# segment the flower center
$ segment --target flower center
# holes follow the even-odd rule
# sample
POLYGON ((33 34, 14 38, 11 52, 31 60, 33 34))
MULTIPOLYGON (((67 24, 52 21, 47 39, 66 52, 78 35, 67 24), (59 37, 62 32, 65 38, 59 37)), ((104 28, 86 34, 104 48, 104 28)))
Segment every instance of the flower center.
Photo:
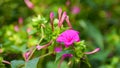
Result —
POLYGON ((68 42, 69 42, 73 39, 69 37, 68 39, 67 37, 68 42))

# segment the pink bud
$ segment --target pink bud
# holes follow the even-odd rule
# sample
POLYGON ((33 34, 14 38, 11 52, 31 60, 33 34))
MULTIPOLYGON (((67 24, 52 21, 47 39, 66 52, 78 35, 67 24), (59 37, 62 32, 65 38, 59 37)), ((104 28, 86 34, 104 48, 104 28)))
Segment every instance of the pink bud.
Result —
POLYGON ((18 18, 18 23, 21 24, 23 23, 23 18, 21 17, 18 18))
POLYGON ((52 21, 54 17, 54 13, 52 11, 50 14, 50 20, 52 21))
POLYGON ((30 54, 30 52, 26 52, 25 55, 26 58, 28 58, 30 54))
POLYGON ((16 25, 15 24, 14 29, 17 33, 19 31, 19 27, 16 25))
POLYGON ((93 54, 101 50, 99 49, 101 48, 97 48, 92 51, 90 52, 85 52, 85 54, 93 54))
POLYGON ((28 59, 31 52, 29 51, 24 53, 23 52, 23 56, 25 60, 26 61, 30 60, 28 59))
POLYGON ((54 13, 52 11, 50 14, 50 21, 52 29, 53 32, 54 30, 53 22, 54 18, 54 13))
POLYGON ((0 49, 0 53, 4 52, 3 51, 3 49, 0 49))
POLYGON ((62 11, 62 9, 60 7, 58 10, 58 15, 59 21, 61 19, 62 11))
POLYGON ((34 7, 33 3, 31 2, 29 1, 31 0, 24 0, 24 1, 28 8, 33 9, 34 7))
POLYGON ((40 49, 45 48, 49 46, 52 42, 52 39, 50 42, 42 46, 38 45, 36 46, 37 50, 42 50, 40 49))
POLYGON ((70 0, 67 0, 66 3, 67 6, 71 5, 70 4, 70 0))
POLYGON ((62 16, 58 24, 60 26, 61 26, 65 19, 67 15, 67 13, 65 12, 63 12, 62 16))
POLYGON ((39 50, 45 47, 43 46, 38 45, 36 46, 37 50, 39 50))
POLYGON ((73 6, 72 9, 71 13, 72 12, 74 14, 78 14, 80 12, 80 8, 77 6, 73 6))
POLYGON ((31 30, 31 28, 27 28, 27 32, 28 34, 31 30))
POLYGON ((70 28, 71 30, 72 28, 72 26, 69 20, 69 16, 66 16, 66 21, 68 25, 70 28))

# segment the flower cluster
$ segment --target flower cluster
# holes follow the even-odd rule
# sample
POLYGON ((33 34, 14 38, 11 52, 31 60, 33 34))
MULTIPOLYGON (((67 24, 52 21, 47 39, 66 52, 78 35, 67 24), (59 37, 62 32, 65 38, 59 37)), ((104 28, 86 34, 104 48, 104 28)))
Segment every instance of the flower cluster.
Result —
MULTIPOLYGON (((50 21, 49 25, 45 23, 40 23, 35 21, 42 21, 46 20, 44 19, 39 16, 37 17, 39 18, 35 19, 34 25, 37 25, 38 28, 40 25, 41 33, 41 38, 38 42, 35 47, 36 48, 31 51, 32 50, 30 50, 24 53, 23 56, 26 62, 27 61, 31 58, 31 57, 35 50, 37 50, 48 49, 49 53, 47 54, 56 54, 56 58, 58 54, 61 57, 58 59, 61 59, 59 65, 58 63, 58 68, 60 68, 60 66, 62 62, 62 60, 63 62, 65 58, 69 58, 69 59, 73 57, 73 56, 75 57, 75 61, 77 61, 84 57, 84 55, 88 54, 92 54, 97 52, 101 49, 98 48, 90 52, 85 52, 86 47, 84 43, 80 38, 79 35, 80 33, 78 31, 74 30, 70 22, 69 17, 67 14, 67 12, 63 11, 60 7, 58 10, 57 26, 55 25, 54 24, 55 17, 54 12, 50 12, 50 21), (49 30, 50 33, 52 33, 51 36, 47 31, 44 31, 44 29, 47 30, 49 30), (68 26, 67 27, 62 25, 64 24, 62 23, 67 23, 68 26), (43 42, 43 38, 45 42, 49 42, 46 44, 42 43, 41 45, 41 42, 43 42), (48 41, 48 39, 44 39, 46 38, 49 37, 47 35, 50 35, 50 36, 48 41), (44 37, 46 36, 48 37, 44 37), (43 44, 45 45, 42 45, 43 44)), ((28 33, 32 30, 28 28, 27 31, 28 33)), ((15 30, 18 31, 17 27, 15 27, 15 30)), ((21 19, 19 19, 19 22, 21 22, 21 19)), ((29 1, 30 0, 26 0, 24 1, 29 1)), ((27 4, 28 6, 27 2, 25 2, 27 4)), ((29 5, 28 7, 30 7, 29 5)))

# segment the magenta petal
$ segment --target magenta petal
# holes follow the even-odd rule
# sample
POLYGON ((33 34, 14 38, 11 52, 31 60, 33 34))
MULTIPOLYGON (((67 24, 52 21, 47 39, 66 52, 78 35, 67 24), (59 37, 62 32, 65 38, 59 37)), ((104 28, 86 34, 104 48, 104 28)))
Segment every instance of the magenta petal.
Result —
POLYGON ((69 47, 71 45, 75 42, 79 42, 80 40, 79 35, 78 34, 80 33, 74 30, 67 30, 65 31, 64 32, 60 34, 56 40, 56 41, 60 43, 64 43, 65 45, 65 47, 69 47))
POLYGON ((68 58, 66 57, 70 58, 74 56, 71 54, 64 54, 63 53, 62 58, 68 58))

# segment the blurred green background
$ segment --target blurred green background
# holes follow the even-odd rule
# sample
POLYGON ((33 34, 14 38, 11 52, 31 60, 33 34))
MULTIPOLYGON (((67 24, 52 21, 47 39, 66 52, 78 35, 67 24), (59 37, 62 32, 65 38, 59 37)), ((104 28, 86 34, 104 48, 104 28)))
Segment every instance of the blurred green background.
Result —
MULTIPOLYGON (((14 59, 22 59, 21 52, 24 52, 25 48, 26 45, 29 44, 33 45, 36 41, 35 38, 32 38, 32 40, 27 40, 28 36, 27 35, 26 29, 30 26, 29 21, 30 23, 30 18, 33 16, 41 15, 45 17, 45 18, 49 20, 49 15, 52 10, 54 12, 56 17, 57 17, 57 11, 60 6, 64 11, 66 11, 68 16, 70 17, 70 21, 73 27, 80 32, 80 36, 81 40, 85 40, 87 45, 87 51, 90 51, 98 47, 101 48, 100 52, 97 53, 92 55, 88 55, 89 60, 90 64, 91 62, 92 68, 119 68, 120 66, 120 0, 32 0, 30 1, 34 4, 34 8, 31 9, 27 7, 27 6, 24 1, 25 0, 0 0, 0 44, 0 50, 4 52, 2 52, 0 53, 0 57, 2 57, 7 60, 10 61, 14 59), (23 24, 20 24, 18 21, 19 17, 22 17, 23 19, 23 24), (78 11, 77 13, 71 12, 75 10, 74 7, 77 7, 78 11), (16 28, 18 27, 19 32, 15 31, 14 28, 16 28), (30 43, 25 43, 28 42, 30 43)), ((48 67, 50 64, 50 62, 48 62, 48 67)))

